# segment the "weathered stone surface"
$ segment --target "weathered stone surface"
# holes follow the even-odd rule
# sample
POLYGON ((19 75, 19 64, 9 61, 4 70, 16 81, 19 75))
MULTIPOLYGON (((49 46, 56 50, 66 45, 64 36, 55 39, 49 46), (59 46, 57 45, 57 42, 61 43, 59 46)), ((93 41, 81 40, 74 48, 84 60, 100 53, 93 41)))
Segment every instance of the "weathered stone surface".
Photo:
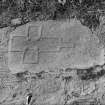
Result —
POLYGON ((64 49, 62 48, 68 48, 66 49, 70 48, 74 48, 75 46, 76 45, 70 42, 62 42, 62 39, 60 45, 60 50, 64 49))
POLYGON ((9 97, 10 92, 9 88, 3 88, 5 89, 0 89, 0 103, 1 103, 7 99, 7 97, 9 97))
POLYGON ((65 21, 60 22, 52 21, 49 21, 45 22, 39 22, 33 23, 27 24, 22 27, 23 29, 20 28, 20 27, 15 30, 11 33, 10 32, 10 37, 8 49, 9 57, 8 63, 10 68, 11 68, 11 71, 14 71, 14 68, 17 72, 19 68, 20 69, 23 70, 23 71, 28 69, 36 71, 39 69, 44 69, 48 70, 48 68, 52 68, 54 69, 64 67, 79 67, 79 68, 91 66, 95 63, 92 62, 95 62, 96 64, 102 61, 103 61, 103 55, 101 55, 101 60, 100 57, 100 52, 102 49, 102 47, 97 46, 97 41, 94 45, 93 43, 98 40, 92 36, 92 34, 89 30, 89 29, 81 25, 80 22, 76 21, 71 22, 69 21, 63 22, 65 21), (36 49, 33 49, 37 47, 37 51, 36 49), (90 43, 89 45, 87 44, 90 43))
POLYGON ((38 24, 34 25, 36 26, 30 26, 28 30, 28 36, 29 40, 32 40, 30 41, 35 40, 33 41, 40 39, 41 38, 42 30, 42 25, 38 24))
POLYGON ((20 36, 22 37, 18 36, 17 37, 13 37, 10 41, 11 41, 11 46, 10 44, 11 50, 12 51, 24 51, 25 49, 28 45, 26 39, 26 37, 24 37, 20 36))
POLYGON ((37 47, 33 49, 26 49, 23 56, 23 63, 28 64, 37 64, 39 60, 38 59, 38 55, 39 57, 38 52, 38 48, 37 47))
POLYGON ((4 78, 8 76, 8 75, 11 71, 9 69, 5 69, 1 68, 0 71, 0 78, 4 78))
POLYGON ((61 36, 63 39, 62 38, 63 42, 77 43, 79 42, 80 44, 80 40, 83 41, 85 40, 83 39, 89 38, 91 33, 90 32, 88 28, 84 26, 80 25, 82 24, 78 22, 73 22, 75 23, 71 23, 70 25, 67 23, 68 24, 64 23, 65 24, 61 26, 61 32, 62 36, 61 36))
POLYGON ((105 22, 101 27, 97 35, 101 44, 103 44, 105 48, 105 22))
MULTIPOLYGON (((46 79, 39 82, 41 82, 39 85, 40 88, 39 89, 40 94, 44 95, 47 94, 52 94, 57 92, 61 90, 61 81, 57 79, 53 78, 48 78, 50 79, 46 79)), ((35 90, 34 89, 34 91, 35 91, 35 90)))
POLYGON ((17 25, 22 23, 22 22, 21 18, 15 18, 17 19, 12 19, 11 22, 12 25, 17 25))

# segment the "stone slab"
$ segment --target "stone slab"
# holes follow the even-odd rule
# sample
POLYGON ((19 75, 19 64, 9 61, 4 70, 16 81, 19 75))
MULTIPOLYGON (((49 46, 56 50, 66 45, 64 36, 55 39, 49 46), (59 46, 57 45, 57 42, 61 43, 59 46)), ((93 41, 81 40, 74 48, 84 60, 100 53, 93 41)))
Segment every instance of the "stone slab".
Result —
MULTIPOLYGON (((48 53, 50 52, 40 52, 39 55, 39 64, 44 64, 45 65, 53 63, 52 64, 55 62, 56 62, 57 57, 58 55, 57 54, 59 53, 55 52, 56 53, 52 52, 48 53)), ((53 66, 54 66, 54 65, 53 64, 53 66)))
POLYGON ((38 48, 34 48, 36 49, 26 49, 23 56, 23 63, 26 64, 37 64, 38 62, 38 48))
POLYGON ((23 52, 9 52, 9 58, 8 56, 9 60, 8 58, 9 62, 8 63, 12 65, 16 64, 19 65, 17 64, 22 64, 23 56, 23 52))
POLYGON ((39 48, 39 52, 48 52, 59 51, 60 49, 60 39, 58 38, 44 38, 40 39, 40 40, 36 42, 36 46, 39 48))
POLYGON ((8 50, 8 42, 9 36, 6 34, 9 33, 9 28, 2 28, 4 29, 0 29, 0 51, 3 52, 3 51, 7 52, 8 50))
POLYGON ((88 28, 81 26, 79 25, 81 24, 76 24, 78 25, 66 26, 62 28, 63 32, 62 30, 62 36, 63 42, 68 42, 75 43, 81 40, 81 39, 85 39, 87 37, 88 39, 89 35, 90 34, 91 34, 88 29, 88 28), (65 29, 65 27, 66 27, 66 28, 65 29))
MULTIPOLYGON (((89 39, 89 34, 91 34, 92 33, 88 33, 88 28, 81 26, 80 23, 74 23, 70 24, 67 22, 56 22, 51 21, 49 22, 43 22, 43 24, 34 23, 32 24, 26 24, 25 28, 26 27, 27 27, 23 33, 21 29, 19 29, 19 34, 17 30, 13 30, 16 31, 14 35, 11 33, 9 45, 9 49, 8 64, 11 71, 17 71, 32 70, 34 71, 47 70, 50 68, 56 68, 71 67, 69 66, 76 67, 83 67, 83 65, 87 65, 90 64, 90 60, 93 62, 92 58, 91 60, 88 51, 86 56, 84 55, 83 54, 84 46, 87 47, 83 44, 87 44, 87 39, 93 42, 93 41, 89 39)), ((95 40, 95 38, 92 39, 95 40)))
POLYGON ((57 38, 61 36, 60 27, 62 24, 62 22, 50 21, 45 22, 42 26, 42 33, 41 37, 44 38, 57 38))
POLYGON ((100 33, 105 33, 105 24, 103 24, 101 28, 100 33))
POLYGON ((11 49, 9 50, 14 51, 24 51, 27 46, 28 46, 28 41, 27 43, 26 37, 19 36, 15 36, 17 37, 13 37, 11 40, 11 44, 10 47, 11 49))
POLYGON ((42 39, 35 41, 37 40, 32 41, 28 41, 26 37, 13 37, 11 40, 9 48, 9 51, 24 51, 26 48, 31 47, 37 46, 39 48, 39 52, 47 52, 51 51, 49 52, 54 51, 59 51, 60 49, 60 41, 62 41, 58 38, 40 38, 42 39))
POLYGON ((7 64, 8 61, 8 56, 6 51, 6 53, 4 52, 0 52, 0 68, 5 69, 9 68, 8 67, 8 64, 7 66, 8 63, 7 64))
POLYGON ((22 64, 23 58, 23 52, 8 52, 8 67, 11 72, 11 73, 15 73, 19 72, 24 71, 24 65, 22 64))

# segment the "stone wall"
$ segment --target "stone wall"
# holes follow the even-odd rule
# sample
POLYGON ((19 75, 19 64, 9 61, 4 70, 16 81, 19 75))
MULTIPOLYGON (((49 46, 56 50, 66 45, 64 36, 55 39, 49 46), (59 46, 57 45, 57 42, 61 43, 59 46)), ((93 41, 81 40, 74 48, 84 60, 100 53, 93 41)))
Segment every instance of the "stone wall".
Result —
POLYGON ((91 66, 93 65, 93 61, 95 61, 96 65, 98 63, 97 58, 99 61, 100 57, 100 51, 102 51, 101 47, 99 46, 97 47, 98 44, 97 39, 96 37, 91 36, 92 34, 88 28, 84 26, 83 27, 79 21, 75 21, 73 20, 72 22, 68 21, 62 21, 64 22, 57 21, 59 22, 53 21, 41 22, 37 22, 29 23, 25 25, 18 27, 8 35, 11 37, 9 38, 8 47, 8 66, 9 68, 12 72, 25 71, 27 70, 35 72, 43 70, 49 70, 49 68, 54 70, 63 68, 64 67, 71 67, 69 66, 76 67, 86 67, 91 66), (91 38, 91 39, 89 38, 90 36, 91 38))
POLYGON ((103 62, 104 57, 103 52, 103 46, 99 46, 99 41, 96 36, 90 32, 88 28, 83 26, 77 21, 55 22, 57 21, 49 21, 45 22, 32 22, 22 26, 17 27, 16 29, 8 27, 8 28, 0 30, 1 43, 0 44, 0 105, 28 105, 27 102, 29 94, 33 95, 31 99, 29 105, 35 105, 33 104, 42 105, 55 105, 53 104, 65 105, 67 104, 72 105, 76 104, 81 105, 90 105, 92 104, 99 105, 99 102, 104 104, 105 88, 104 84, 105 82, 105 64, 101 65, 103 62))

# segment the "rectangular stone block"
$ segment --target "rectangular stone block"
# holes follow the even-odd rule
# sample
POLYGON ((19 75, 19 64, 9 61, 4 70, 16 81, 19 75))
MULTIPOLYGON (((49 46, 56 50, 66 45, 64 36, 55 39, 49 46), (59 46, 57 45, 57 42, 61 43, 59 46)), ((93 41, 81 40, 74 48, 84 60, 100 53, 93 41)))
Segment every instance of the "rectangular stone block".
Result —
POLYGON ((34 64, 38 63, 38 49, 37 48, 35 49, 29 49, 25 50, 23 57, 23 63, 26 64, 34 64))
POLYGON ((48 52, 59 51, 60 49, 60 40, 57 38, 44 38, 40 39, 38 42, 37 40, 36 46, 38 46, 39 50, 39 52, 48 52))
POLYGON ((11 34, 11 36, 27 36, 28 32, 28 26, 27 25, 23 25, 18 27, 17 28, 9 34, 11 34))
POLYGON ((24 50, 27 46, 28 44, 26 40, 26 37, 13 37, 11 41, 11 43, 9 47, 11 48, 11 51, 24 51, 24 50))
POLYGON ((42 32, 41 34, 41 29, 42 29, 40 24, 36 24, 35 26, 30 26, 28 30, 28 37, 31 41, 35 40, 33 41, 40 39, 42 32))

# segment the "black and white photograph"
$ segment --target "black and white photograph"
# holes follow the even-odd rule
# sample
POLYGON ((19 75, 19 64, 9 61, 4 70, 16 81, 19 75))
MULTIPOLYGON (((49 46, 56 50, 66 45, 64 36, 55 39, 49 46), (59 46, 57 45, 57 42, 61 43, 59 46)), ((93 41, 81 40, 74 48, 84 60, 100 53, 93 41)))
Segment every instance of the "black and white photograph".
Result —
POLYGON ((0 0, 0 105, 105 105, 105 42, 105 0, 0 0))

